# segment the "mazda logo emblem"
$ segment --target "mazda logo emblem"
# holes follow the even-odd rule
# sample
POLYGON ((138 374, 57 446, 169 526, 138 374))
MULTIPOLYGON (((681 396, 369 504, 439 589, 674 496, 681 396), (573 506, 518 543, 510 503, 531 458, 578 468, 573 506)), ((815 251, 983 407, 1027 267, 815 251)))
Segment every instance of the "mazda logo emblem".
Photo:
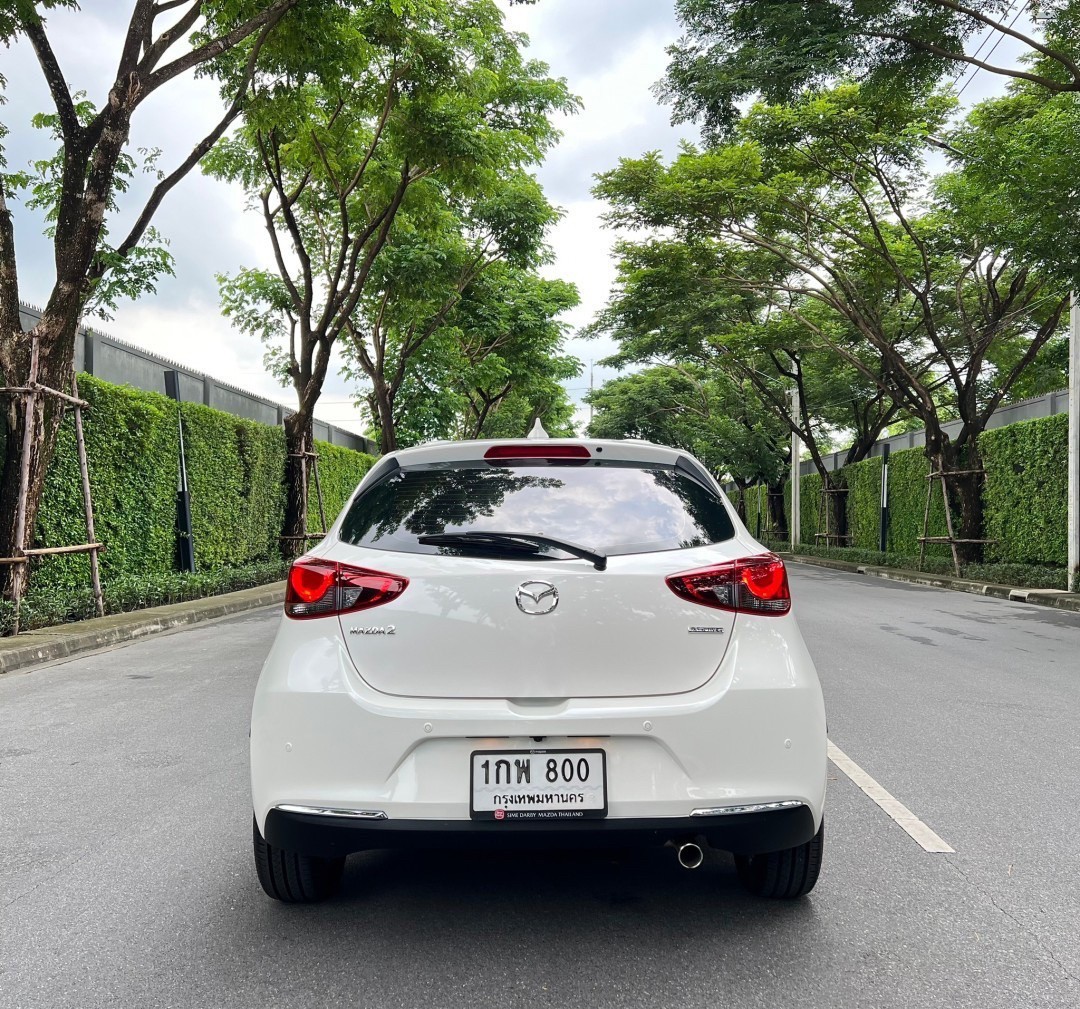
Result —
POLYGON ((515 601, 520 611, 527 615, 545 615, 551 613, 557 608, 559 601, 559 594, 554 585, 543 581, 530 581, 520 585, 516 594, 515 601))

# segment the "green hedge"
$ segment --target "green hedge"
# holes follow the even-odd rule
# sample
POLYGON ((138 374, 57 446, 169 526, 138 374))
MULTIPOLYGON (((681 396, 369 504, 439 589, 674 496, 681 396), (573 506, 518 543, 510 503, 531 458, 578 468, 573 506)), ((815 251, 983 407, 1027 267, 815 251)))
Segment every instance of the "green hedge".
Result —
POLYGON ((872 458, 844 468, 844 477, 848 488, 847 503, 848 533, 850 537, 848 544, 852 549, 877 550, 880 544, 880 510, 882 462, 881 458, 872 458))
MULTIPOLYGON (((918 555, 920 538, 923 533, 928 487, 928 475, 931 471, 930 463, 921 447, 891 454, 889 469, 889 526, 887 545, 889 552, 918 555)), ((929 536, 944 536, 948 534, 943 498, 939 479, 933 483, 930 495, 929 536)), ((926 551, 927 556, 951 556, 950 548, 944 544, 929 544, 926 551)))
MULTIPOLYGON (((320 441, 316 441, 316 450, 318 457, 319 479, 323 495, 327 524, 332 524, 364 475, 375 461, 374 457, 320 441)), ((313 477, 309 483, 308 507, 309 527, 312 531, 320 531, 320 520, 315 482, 313 477)))
MULTIPOLYGON (((1033 588, 1065 589, 1066 573, 1063 568, 1038 565, 984 563, 963 565, 961 569, 962 577, 976 581, 1033 588)), ((800 546, 796 553, 800 555, 828 558, 861 565, 882 566, 899 569, 914 570, 918 567, 918 554, 907 556, 862 549, 816 546, 800 546)), ((924 573, 953 576, 955 573, 951 557, 928 557, 923 566, 924 573)))
MULTIPOLYGON (((984 536, 996 541, 986 549, 986 566, 1000 574, 1010 566, 1063 567, 1067 564, 1067 415, 1021 422, 982 433, 978 441, 986 476, 984 488, 984 536)), ((889 527, 886 545, 890 556, 917 560, 924 520, 930 464, 921 448, 891 453, 889 472, 889 527)), ((876 457, 845 467, 838 476, 848 488, 847 513, 851 550, 876 551, 879 544, 879 512, 882 460, 876 457)), ((811 547, 816 546, 821 480, 816 473, 802 476, 801 544, 811 547)), ((928 536, 945 536, 948 532, 939 481, 933 481, 928 536)), ((929 561, 951 557, 947 544, 929 544, 926 551, 929 561)), ((785 509, 790 520, 790 481, 785 488, 785 509)), ((1021 584, 1030 584, 1035 576, 1025 575, 1021 584)), ((764 488, 755 488, 760 500, 764 501, 764 488)), ((984 572, 973 577, 990 577, 984 572)))
MULTIPOLYGON (((242 532, 245 504, 243 496, 244 475, 236 417, 199 405, 186 403, 181 406, 196 563, 197 570, 213 569, 247 561, 248 557, 242 556, 245 537, 242 532)), ((275 493, 272 486, 251 489, 251 493, 275 493)))
POLYGON ((284 471, 286 455, 284 435, 282 429, 239 419, 236 428, 242 469, 241 513, 239 533, 239 543, 247 561, 276 557, 279 553, 279 539, 284 519, 285 504, 284 495, 277 490, 284 471))
MULTIPOLYGON (((92 406, 83 415, 97 538, 108 546, 101 556, 101 571, 104 582, 116 576, 172 569, 175 549, 176 490, 178 475, 175 408, 166 397, 112 385, 85 375, 79 378, 79 392, 92 406)), ((62 424, 57 446, 47 477, 35 533, 35 545, 57 546, 87 541, 74 424, 70 417, 62 424)), ((70 555, 42 559, 32 572, 33 583, 62 592, 87 586, 88 561, 85 555, 70 555)))
MULTIPOLYGON (((822 509, 822 479, 818 473, 814 472, 801 477, 800 517, 800 543, 810 546, 818 544, 817 534, 826 532, 826 516, 822 509)), ((792 512, 791 503, 790 480, 785 485, 785 513, 790 530, 792 512)), ((834 528, 829 518, 829 529, 834 528)))
MULTIPOLYGON (((918 554, 918 539, 922 534, 929 464, 920 448, 892 453, 890 460, 890 522, 887 542, 889 551, 910 554, 918 554)), ((872 458, 843 468, 836 476, 840 486, 848 487, 846 512, 852 548, 875 550, 879 546, 881 458, 872 458)), ((821 478, 816 472, 801 477, 801 518, 800 543, 809 547, 819 544, 815 534, 826 531, 821 509, 821 478)), ((945 535, 947 531, 942 498, 936 487, 932 496, 929 529, 929 536, 945 535)), ((948 556, 948 547, 934 544, 928 547, 928 556, 948 556)), ((791 509, 790 480, 785 485, 785 512, 790 523, 791 509)))
MULTIPOLYGON (((107 547, 101 555, 102 582, 113 609, 129 608, 131 599, 166 600, 177 592, 198 594, 200 588, 234 584, 233 570, 246 572, 238 581, 246 585, 261 574, 280 574, 279 538, 284 514, 285 432, 196 404, 181 404, 198 576, 177 588, 170 579, 175 572, 177 460, 177 405, 163 395, 114 385, 83 374, 79 379, 80 393, 92 406, 83 416, 97 536, 107 547)), ((50 469, 35 531, 35 545, 58 546, 87 540, 73 422, 69 418, 63 425, 50 469)), ((90 563, 85 555, 67 555, 34 561, 31 577, 32 610, 39 613, 85 615, 90 563), (55 605, 41 602, 53 595, 55 605)), ((346 448, 316 442, 328 521, 332 521, 374 459, 346 448)), ((318 529, 318 512, 312 487, 310 527, 318 529)))
POLYGON ((762 537, 766 537, 769 527, 769 518, 767 494, 767 488, 763 484, 746 489, 746 525, 752 535, 756 535, 760 526, 762 537))
MULTIPOLYGON (((284 578, 288 565, 279 559, 247 565, 193 573, 155 572, 144 575, 117 575, 103 582, 103 601, 106 614, 116 614, 158 605, 163 605, 255 587, 284 578)), ((86 583, 62 592, 37 583, 24 598, 20 610, 20 629, 24 631, 92 617, 97 614, 91 588, 86 583)), ((0 599, 0 634, 10 633, 13 622, 13 604, 0 599)))
POLYGON ((821 513, 821 494, 823 481, 817 473, 812 473, 803 478, 801 482, 800 515, 800 543, 812 545, 817 542, 816 534, 825 531, 824 518, 821 513))
POLYGON ((1049 418, 1020 422, 983 433, 979 441, 986 477, 984 496, 984 527, 987 538, 999 541, 988 548, 988 559, 1006 563, 1067 565, 1067 495, 1068 415, 1058 415, 1049 418))

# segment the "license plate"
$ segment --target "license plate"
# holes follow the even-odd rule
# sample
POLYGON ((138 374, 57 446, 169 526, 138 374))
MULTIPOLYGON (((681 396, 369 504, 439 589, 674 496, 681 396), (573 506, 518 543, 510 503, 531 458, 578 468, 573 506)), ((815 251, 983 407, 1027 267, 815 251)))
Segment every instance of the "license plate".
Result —
POLYGON ((607 812, 606 787, 606 753, 599 749, 580 750, 474 751, 471 756, 471 817, 478 820, 525 821, 603 818, 607 812))

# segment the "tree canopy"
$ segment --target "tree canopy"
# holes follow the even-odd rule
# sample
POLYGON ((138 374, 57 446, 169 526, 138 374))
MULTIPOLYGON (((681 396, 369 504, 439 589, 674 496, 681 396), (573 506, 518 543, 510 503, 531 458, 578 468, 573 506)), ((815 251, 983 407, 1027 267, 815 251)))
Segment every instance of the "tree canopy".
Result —
MULTIPOLYGON (((26 387, 31 381, 32 346, 38 348, 36 380, 55 390, 71 389, 77 328, 84 309, 93 298, 108 308, 120 295, 135 296, 152 290, 155 278, 172 264, 150 224, 162 201, 235 121, 259 60, 294 36, 280 29, 312 24, 345 4, 336 0, 238 0, 218 3, 205 0, 136 0, 117 54, 115 78, 99 101, 72 91, 49 35, 49 15, 61 8, 79 9, 74 0, 0 0, 0 44, 24 37, 33 50, 51 98, 52 109, 28 124, 51 132, 56 144, 56 156, 42 159, 28 170, 7 165, 2 142, 12 127, 0 122, 0 378, 7 386, 26 387), (137 161, 130 151, 130 125, 150 97, 190 72, 226 63, 232 66, 223 115, 177 164, 160 170, 155 187, 122 236, 110 235, 110 225, 137 161), (40 319, 28 334, 22 333, 16 233, 11 202, 23 198, 46 213, 56 272, 40 319)), ((28 416, 9 398, 2 417, 6 431, 0 475, 0 556, 19 556, 33 530, 63 411, 55 397, 49 397, 28 416), (25 473, 26 507, 18 505, 25 473)), ((25 583, 28 565, 0 566, 0 592, 17 599, 25 583)), ((156 154, 150 153, 145 166, 157 171, 156 154)))
MULTIPOLYGON (((842 84, 778 106, 759 102, 738 123, 728 141, 703 151, 689 145, 668 165, 656 153, 622 161, 616 170, 601 176, 595 192, 610 203, 609 222, 622 228, 668 234, 706 266, 702 296, 686 290, 688 304, 709 309, 697 318, 680 307, 658 327, 640 326, 648 342, 671 326, 676 341, 687 336, 716 348, 737 346, 731 360, 745 371, 763 357, 798 388, 804 355, 824 351, 880 393, 875 421, 883 427, 899 408, 921 419, 927 433, 927 450, 940 470, 953 474, 965 538, 977 540, 980 523, 979 483, 966 477, 978 469, 976 441, 991 414, 1059 331, 1068 288, 983 227, 964 201, 964 184, 945 178, 935 192, 926 190, 925 158, 953 110, 952 98, 931 89, 907 105, 884 105, 858 84, 842 84), (963 421, 959 433, 951 436, 942 425, 954 416, 963 421)), ((759 382, 759 391, 768 400, 769 386, 759 382)), ((663 300, 649 294, 646 305, 663 300)))
POLYGON ((686 34, 668 50, 672 60, 659 93, 673 104, 676 120, 699 120, 712 138, 727 135, 736 125, 747 99, 760 97, 775 105, 797 100, 805 90, 826 87, 842 79, 858 80, 877 101, 887 104, 902 102, 930 85, 974 68, 1036 85, 1045 94, 1080 93, 1080 3, 1075 0, 1042 0, 1019 4, 1011 0, 676 0, 676 10, 686 34), (1023 68, 993 56, 1003 38, 1023 47, 1026 58, 1023 68), (970 39, 987 33, 994 44, 968 47, 970 39), (1040 19, 1036 28, 1020 15, 1040 19))
POLYGON ((732 478, 741 488, 760 482, 773 484, 782 479, 790 451, 786 428, 763 405, 750 385, 733 382, 724 373, 695 364, 656 365, 612 380, 586 397, 596 411, 587 433, 599 438, 638 438, 683 449, 695 456, 719 476, 732 478))
MULTIPOLYGON (((245 270, 222 281, 223 305, 242 330, 260 335, 271 347, 271 360, 297 391, 298 409, 286 422, 291 458, 303 459, 309 449, 311 420, 338 340, 349 338, 354 362, 373 384, 385 450, 394 447, 393 401, 409 360, 442 323, 468 285, 494 261, 535 266, 544 256, 543 236, 556 215, 527 171, 558 138, 549 116, 577 107, 564 82, 549 77, 546 65, 522 56, 522 39, 506 30, 495 0, 367 0, 322 45, 326 54, 293 50, 280 66, 268 61, 253 80, 241 127, 209 156, 206 168, 217 176, 241 184, 266 224, 277 271, 245 270)), ((291 477, 286 536, 298 542, 303 535, 306 462, 291 477)))

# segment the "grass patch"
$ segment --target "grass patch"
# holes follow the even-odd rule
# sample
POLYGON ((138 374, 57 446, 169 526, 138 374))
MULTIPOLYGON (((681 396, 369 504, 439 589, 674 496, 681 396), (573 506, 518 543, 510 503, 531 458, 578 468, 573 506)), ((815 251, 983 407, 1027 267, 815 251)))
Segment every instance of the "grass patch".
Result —
MULTIPOLYGON (((114 575, 103 587, 103 598, 106 614, 116 614, 223 594, 270 583, 284 578, 289 566, 284 561, 272 560, 241 566, 193 573, 159 572, 142 575, 114 575)), ((20 630, 32 630, 86 619, 96 616, 91 588, 63 589, 32 588, 21 604, 20 630)), ((14 613, 13 603, 0 600, 0 635, 10 634, 14 613)))
MULTIPOLYGON (((1066 589, 1067 572, 1064 568, 1014 563, 981 563, 961 566, 961 577, 972 580, 1028 588, 1066 589)), ((919 570, 918 557, 889 554, 864 549, 800 545, 795 554, 838 560, 856 564, 885 567, 913 571, 919 570)), ((955 576, 951 558, 927 556, 921 571, 928 574, 955 576)), ((787 542, 770 544, 771 549, 789 551, 791 546, 787 542)))

